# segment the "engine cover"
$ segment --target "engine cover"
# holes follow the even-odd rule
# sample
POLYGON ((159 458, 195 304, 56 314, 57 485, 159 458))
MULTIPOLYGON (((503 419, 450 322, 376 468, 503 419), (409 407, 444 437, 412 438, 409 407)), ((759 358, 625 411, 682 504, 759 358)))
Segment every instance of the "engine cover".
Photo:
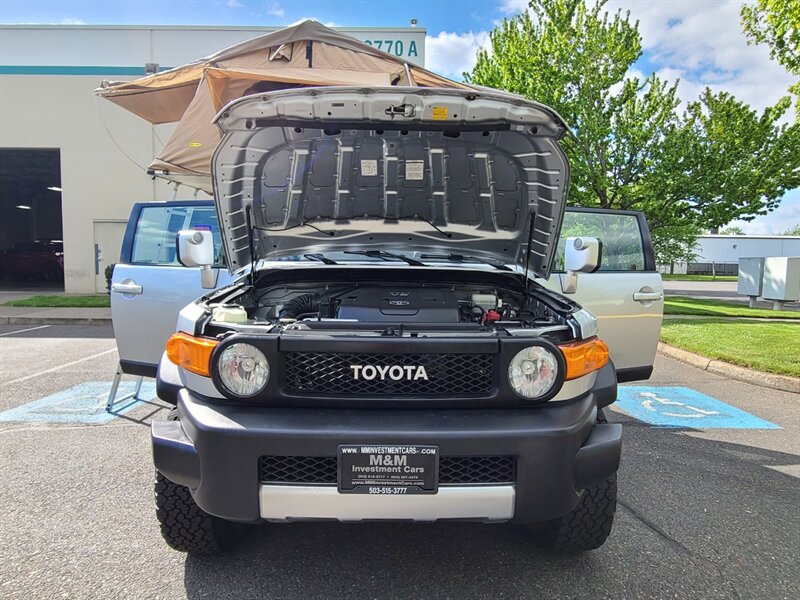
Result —
POLYGON ((372 322, 459 323, 458 300, 452 291, 439 289, 387 287, 388 288, 363 288, 349 293, 341 298, 338 314, 338 318, 372 322))

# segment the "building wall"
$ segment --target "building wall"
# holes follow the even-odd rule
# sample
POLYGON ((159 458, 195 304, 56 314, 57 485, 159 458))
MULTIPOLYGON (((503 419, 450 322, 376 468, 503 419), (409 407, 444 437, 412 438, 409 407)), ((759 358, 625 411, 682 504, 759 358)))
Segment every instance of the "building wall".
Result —
POLYGON ((170 191, 165 184, 155 182, 143 171, 156 149, 153 126, 117 107, 93 98, 92 92, 100 81, 95 76, 14 76, 0 77, 0 105, 2 109, 2 122, 0 126, 0 146, 11 148, 61 148, 62 215, 65 271, 65 288, 67 292, 95 292, 94 222, 105 220, 126 220, 133 202, 170 198, 170 191), (126 151, 128 157, 116 146, 115 141, 126 151), (106 122, 112 135, 105 128, 106 122))
MULTIPOLYGON (((94 97, 93 92, 105 80, 128 80, 144 75, 145 63, 157 63, 161 68, 179 66, 239 42, 261 35, 278 28, 232 27, 16 26, 0 26, 0 148, 60 148, 61 156, 62 210, 66 292, 85 293, 103 290, 101 267, 99 278, 95 274, 95 239, 101 223, 124 223, 134 202, 172 199, 177 192, 160 180, 153 181, 144 170, 169 136, 173 125, 153 126, 109 102, 94 97)), ((424 66, 425 28, 372 29, 342 28, 343 32, 388 50, 390 44, 395 55, 402 41, 402 57, 424 66)), ((119 247, 105 251, 103 264, 115 261, 119 247)), ((182 188, 177 191, 178 198, 193 197, 194 190, 182 188)), ((122 231, 119 226, 104 229, 103 237, 107 240, 109 231, 122 231)))
POLYGON ((800 256, 800 236, 746 236, 724 235, 710 235, 698 237, 697 262, 737 263, 741 257, 790 256, 800 256))
POLYGON ((800 256, 800 236, 747 236, 725 235, 700 236, 697 240, 697 259, 690 264, 684 263, 676 263, 672 265, 659 265, 661 272, 668 273, 682 274, 699 272, 706 273, 712 272, 736 274, 740 258, 751 257, 786 256, 800 256))

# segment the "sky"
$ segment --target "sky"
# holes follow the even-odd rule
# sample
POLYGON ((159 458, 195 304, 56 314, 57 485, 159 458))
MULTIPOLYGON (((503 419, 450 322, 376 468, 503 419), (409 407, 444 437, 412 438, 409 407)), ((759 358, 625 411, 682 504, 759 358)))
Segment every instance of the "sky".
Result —
MULTIPOLYGON (((305 0, 292 2, 278 0, 0 0, 0 23, 15 23, 190 25, 289 25, 310 17, 331 26, 374 27, 408 26, 413 18, 426 30, 426 68, 456 79, 474 65, 476 49, 488 43, 488 32, 504 19, 525 10, 528 0, 305 0)), ((786 93, 792 79, 780 65, 771 60, 766 46, 748 46, 739 22, 740 0, 609 0, 609 11, 630 11, 632 19, 639 20, 644 48, 643 57, 633 66, 631 74, 641 77, 654 72, 670 80, 680 79, 679 94, 684 102, 692 100, 707 86, 717 90, 725 89, 758 110, 772 104, 786 93)), ((734 222, 749 234, 777 234, 800 222, 800 189, 786 194, 778 210, 749 223, 734 222)))

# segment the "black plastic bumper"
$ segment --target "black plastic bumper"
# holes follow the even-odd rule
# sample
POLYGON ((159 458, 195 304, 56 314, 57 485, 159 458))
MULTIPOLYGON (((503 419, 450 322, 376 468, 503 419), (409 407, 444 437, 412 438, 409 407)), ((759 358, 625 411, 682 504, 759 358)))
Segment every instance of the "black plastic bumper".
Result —
POLYGON ((606 478, 618 470, 621 450, 621 425, 595 425, 597 407, 608 405, 616 394, 616 378, 611 364, 599 373, 593 391, 575 400, 554 402, 531 409, 416 410, 292 409, 213 404, 199 399, 183 388, 178 394, 178 421, 153 422, 152 437, 155 467, 172 481, 189 487, 197 504, 208 513, 230 520, 253 522, 260 520, 258 462, 261 455, 296 456, 336 456, 340 444, 400 444, 437 445, 442 456, 508 455, 517 457, 514 522, 533 522, 559 517, 576 506, 581 490, 606 478))

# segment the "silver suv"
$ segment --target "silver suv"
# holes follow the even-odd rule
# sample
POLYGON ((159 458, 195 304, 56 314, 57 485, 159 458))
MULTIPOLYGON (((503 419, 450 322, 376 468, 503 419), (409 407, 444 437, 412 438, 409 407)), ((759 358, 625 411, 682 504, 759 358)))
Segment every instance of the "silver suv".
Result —
POLYGON ((183 552, 210 552, 231 547, 251 523, 320 519, 345 521, 461 519, 522 524, 545 546, 577 551, 599 548, 610 534, 616 503, 616 477, 621 451, 621 425, 606 423, 602 410, 616 400, 617 382, 648 378, 651 372, 662 316, 662 290, 644 217, 640 213, 565 208, 570 168, 558 141, 567 131, 561 117, 545 106, 500 92, 383 88, 319 88, 247 96, 230 104, 215 119, 223 134, 213 158, 215 201, 137 205, 128 226, 121 263, 114 271, 112 306, 121 361, 127 373, 156 374, 159 398, 177 406, 171 419, 152 424, 157 514, 166 543, 183 552), (180 306, 201 293, 199 286, 214 290, 179 310, 180 306))

